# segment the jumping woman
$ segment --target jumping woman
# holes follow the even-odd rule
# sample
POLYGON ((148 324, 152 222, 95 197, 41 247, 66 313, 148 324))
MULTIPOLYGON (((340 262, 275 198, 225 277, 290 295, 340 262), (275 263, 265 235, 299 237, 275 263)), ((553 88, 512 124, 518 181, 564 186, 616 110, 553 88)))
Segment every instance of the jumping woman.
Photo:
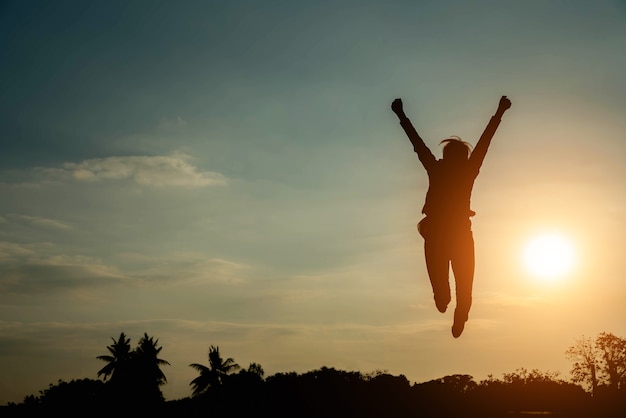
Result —
POLYGON ((511 107, 511 101, 503 95, 496 110, 472 152, 470 144, 457 137, 453 137, 443 140, 443 159, 437 160, 421 138, 404 112, 401 99, 395 99, 390 107, 400 120, 400 124, 410 140, 419 159, 426 170, 429 178, 429 186, 422 212, 426 216, 418 223, 418 230, 424 239, 425 259, 437 309, 442 313, 446 311, 451 298, 449 271, 451 265, 456 285, 456 306, 452 328, 452 335, 457 339, 463 331, 472 303, 472 289, 475 265, 474 256, 474 243, 470 218, 476 214, 470 208, 470 203, 472 188, 488 149, 489 145, 505 111, 511 107))

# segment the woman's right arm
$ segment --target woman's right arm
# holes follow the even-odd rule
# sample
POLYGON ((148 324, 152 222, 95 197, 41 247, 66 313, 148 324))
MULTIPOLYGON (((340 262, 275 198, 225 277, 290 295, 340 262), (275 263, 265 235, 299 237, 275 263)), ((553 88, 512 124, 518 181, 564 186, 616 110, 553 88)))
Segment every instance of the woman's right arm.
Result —
POLYGON ((397 98, 392 103, 391 107, 393 111, 399 118, 400 124, 413 145, 414 149, 423 165, 428 170, 436 161, 435 157, 426 145, 413 126, 410 120, 406 116, 403 109, 403 104, 401 99, 397 98))

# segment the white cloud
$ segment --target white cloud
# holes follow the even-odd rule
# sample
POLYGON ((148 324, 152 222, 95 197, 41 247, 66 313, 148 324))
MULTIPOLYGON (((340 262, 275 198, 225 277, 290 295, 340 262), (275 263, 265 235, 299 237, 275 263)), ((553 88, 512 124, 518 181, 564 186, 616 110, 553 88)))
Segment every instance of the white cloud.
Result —
POLYGON ((88 159, 77 163, 71 162, 64 163, 61 168, 38 168, 37 170, 46 175, 49 180, 60 180, 65 181, 72 180, 83 182, 113 180, 130 180, 140 185, 159 187, 205 187, 222 185, 226 184, 226 178, 220 173, 208 171, 199 171, 197 167, 190 163, 191 158, 188 154, 176 153, 168 156, 116 156, 92 159, 88 159))

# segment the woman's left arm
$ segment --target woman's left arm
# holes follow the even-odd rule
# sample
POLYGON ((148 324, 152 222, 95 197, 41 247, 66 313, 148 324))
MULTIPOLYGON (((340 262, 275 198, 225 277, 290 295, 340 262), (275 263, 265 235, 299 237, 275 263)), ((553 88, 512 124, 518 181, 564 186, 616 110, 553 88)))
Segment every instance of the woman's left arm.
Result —
POLYGON ((494 135, 499 125, 504 112, 511 107, 511 101, 506 96, 502 96, 499 103, 498 108, 494 116, 490 120, 474 149, 470 157, 470 162, 478 172, 485 157, 492 138, 494 135))

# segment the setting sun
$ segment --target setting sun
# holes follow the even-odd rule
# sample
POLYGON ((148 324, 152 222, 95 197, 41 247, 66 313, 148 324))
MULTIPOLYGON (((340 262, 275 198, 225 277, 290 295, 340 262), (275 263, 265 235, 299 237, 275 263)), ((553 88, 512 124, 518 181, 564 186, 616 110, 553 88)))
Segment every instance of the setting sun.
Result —
POLYGON ((534 275, 540 278, 550 280, 561 277, 571 270, 574 259, 574 251, 570 242, 564 237, 556 233, 546 233, 535 237, 527 243, 524 253, 524 262, 528 270, 534 275))

